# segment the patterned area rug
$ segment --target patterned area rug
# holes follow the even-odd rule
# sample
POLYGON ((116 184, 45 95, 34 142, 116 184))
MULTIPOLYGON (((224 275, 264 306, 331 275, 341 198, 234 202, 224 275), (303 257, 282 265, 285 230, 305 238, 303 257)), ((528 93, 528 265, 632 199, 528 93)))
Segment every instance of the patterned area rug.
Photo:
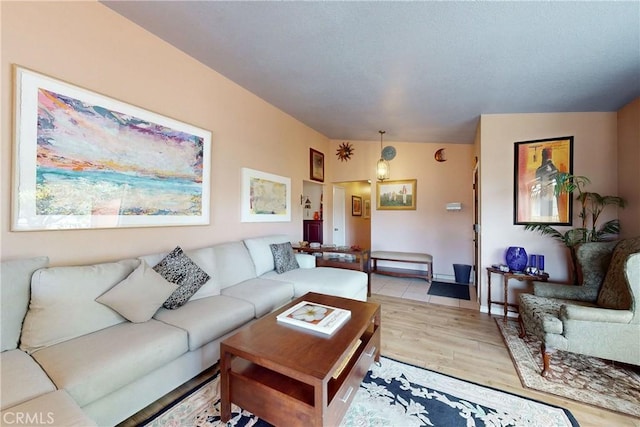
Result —
MULTIPOLYGON (((567 410, 490 388, 485 387, 431 371, 385 358, 381 358, 381 366, 373 365, 360 387, 341 425, 346 426, 376 427, 451 426, 560 426, 579 426, 571 413, 567 410)), ((219 417, 219 374, 213 379, 191 394, 148 422, 145 426, 224 426, 219 417)), ((269 427, 268 423, 232 404, 232 418, 228 426, 250 426, 269 427)))
POLYGON ((496 319, 496 323, 502 334, 522 383, 524 387, 553 394, 613 411, 640 417, 640 368, 622 364, 617 364, 597 358, 556 350, 551 359, 551 373, 545 378, 540 375, 543 367, 539 339, 528 335, 523 339, 518 338, 519 326, 516 321, 509 321, 504 325, 502 319, 496 319))

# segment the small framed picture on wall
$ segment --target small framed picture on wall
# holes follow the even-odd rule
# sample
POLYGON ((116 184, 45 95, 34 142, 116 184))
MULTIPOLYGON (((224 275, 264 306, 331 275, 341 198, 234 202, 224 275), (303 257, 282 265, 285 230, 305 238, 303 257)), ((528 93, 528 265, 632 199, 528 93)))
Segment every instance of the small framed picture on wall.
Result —
POLYGON ((310 151, 310 179, 315 181, 324 182, 324 154, 318 151, 311 148, 310 151))
POLYGON ((352 216, 362 216, 362 198, 359 196, 352 196, 352 216))

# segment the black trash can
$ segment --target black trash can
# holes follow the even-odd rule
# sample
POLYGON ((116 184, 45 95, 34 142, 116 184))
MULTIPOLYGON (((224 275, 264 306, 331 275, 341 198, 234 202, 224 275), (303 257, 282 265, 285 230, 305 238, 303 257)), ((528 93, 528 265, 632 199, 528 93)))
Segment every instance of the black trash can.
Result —
POLYGON ((470 275, 472 266, 464 264, 453 264, 454 271, 455 277, 455 283, 468 284, 470 283, 470 275))

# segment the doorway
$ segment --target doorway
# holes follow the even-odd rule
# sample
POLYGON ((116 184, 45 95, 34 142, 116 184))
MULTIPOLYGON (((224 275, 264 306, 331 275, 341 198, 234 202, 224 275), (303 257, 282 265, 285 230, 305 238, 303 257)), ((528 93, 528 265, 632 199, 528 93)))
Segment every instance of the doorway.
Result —
POLYGON ((346 241, 345 226, 345 198, 346 193, 344 188, 339 186, 333 185, 333 224, 332 243, 338 246, 344 246, 346 241))

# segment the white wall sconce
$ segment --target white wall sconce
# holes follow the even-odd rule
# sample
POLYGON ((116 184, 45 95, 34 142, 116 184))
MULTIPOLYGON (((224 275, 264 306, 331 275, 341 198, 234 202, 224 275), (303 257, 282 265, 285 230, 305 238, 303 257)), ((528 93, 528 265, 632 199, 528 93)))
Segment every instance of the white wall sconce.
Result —
POLYGON ((459 202, 452 202, 446 204, 446 210, 449 211, 458 211, 462 209, 462 204, 459 202))

